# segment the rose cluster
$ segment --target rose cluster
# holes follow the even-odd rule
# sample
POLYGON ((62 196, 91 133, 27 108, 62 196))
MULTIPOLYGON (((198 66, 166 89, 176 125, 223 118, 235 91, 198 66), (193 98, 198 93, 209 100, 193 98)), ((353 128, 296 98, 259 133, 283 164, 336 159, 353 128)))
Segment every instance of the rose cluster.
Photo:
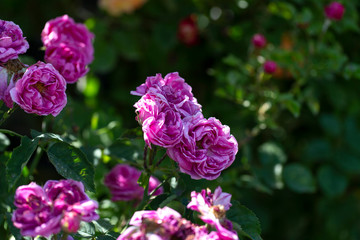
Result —
POLYGON ((93 61, 93 55, 94 51, 92 43, 94 36, 86 27, 84 24, 74 22, 74 20, 67 15, 64 15, 51 20, 47 22, 41 34, 41 38, 46 50, 45 51, 45 61, 52 64, 64 77, 67 83, 74 83, 81 77, 85 75, 88 71, 87 65, 93 61))
POLYGON ((18 104, 25 112, 40 115, 50 115, 57 116, 66 105, 67 101, 66 92, 66 87, 67 83, 73 83, 88 72, 87 65, 92 62, 94 50, 92 44, 93 34, 89 32, 83 24, 77 24, 69 16, 65 15, 49 21, 42 32, 42 40, 46 48, 45 55, 45 61, 48 63, 38 62, 30 67, 25 65, 18 59, 18 55, 25 53, 30 46, 23 36, 20 27, 12 22, 0 20, 0 98, 9 108, 13 108, 13 103, 18 104))
MULTIPOLYGON (((140 186, 137 182, 141 174, 141 172, 135 168, 125 164, 118 164, 105 176, 104 183, 109 189, 112 195, 112 201, 126 201, 135 200, 137 201, 142 199, 144 192, 144 188, 140 186)), ((158 188, 160 183, 158 179, 152 176, 151 175, 149 182, 148 193, 154 196, 159 195, 163 193, 163 187, 158 188), (152 192, 155 190, 154 194, 152 192)))
POLYGON ((62 230, 68 233, 77 232, 80 226, 81 221, 89 222, 93 220, 97 220, 99 217, 95 211, 98 207, 98 203, 90 199, 84 191, 83 183, 68 179, 59 181, 51 180, 46 182, 43 188, 33 182, 28 185, 24 185, 17 188, 15 195, 14 203, 17 208, 13 213, 12 219, 14 226, 20 229, 23 236, 28 236, 35 237, 40 235, 46 237, 58 233, 62 230))
POLYGON ((226 211, 230 208, 231 204, 230 203, 231 195, 227 193, 223 193, 219 186, 212 195, 211 190, 204 190, 200 193, 192 192, 192 199, 187 208, 198 211, 202 214, 200 218, 212 228, 210 232, 206 226, 197 225, 184 218, 176 211, 168 207, 160 208, 156 210, 147 210, 135 212, 129 223, 131 226, 124 231, 118 238, 117 240, 129 240, 152 239, 160 239, 164 240, 177 239, 210 240, 236 240, 239 238, 234 230, 233 230, 231 221, 226 219, 226 211))
POLYGON ((208 119, 204 118, 201 110, 201 106, 192 93, 192 88, 175 72, 167 74, 164 78, 159 74, 147 78, 145 83, 136 88, 131 94, 141 96, 141 99, 134 105, 137 115, 136 119, 141 124, 145 142, 149 147, 153 144, 167 149, 168 156, 178 163, 181 172, 188 174, 194 179, 205 179, 212 180, 218 177, 224 169, 230 166, 233 162, 238 149, 238 145, 236 139, 230 134, 230 130, 228 126, 222 125, 220 121, 212 117, 208 119))

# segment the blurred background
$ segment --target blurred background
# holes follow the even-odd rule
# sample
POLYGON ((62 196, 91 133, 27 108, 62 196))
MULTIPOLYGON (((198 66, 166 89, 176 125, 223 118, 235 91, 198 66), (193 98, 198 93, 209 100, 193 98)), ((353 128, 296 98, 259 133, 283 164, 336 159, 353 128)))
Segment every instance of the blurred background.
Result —
MULTIPOLYGON (((255 212, 261 222, 263 239, 317 239, 340 240, 360 239, 360 54, 359 1, 353 0, 342 1, 346 12, 341 20, 329 22, 324 14, 324 8, 330 1, 291 0, 285 1, 251 0, 93 0, 89 1, 73 0, 2 0, 0 9, 1 19, 15 22, 20 26, 30 45, 28 52, 20 58, 24 63, 32 64, 45 58, 40 35, 46 21, 65 14, 84 24, 95 34, 95 60, 90 66, 90 73, 75 84, 68 85, 69 104, 57 118, 44 118, 25 114, 19 109, 3 127, 28 135, 30 129, 51 131, 61 134, 65 132, 81 140, 84 151, 100 146, 109 150, 125 130, 138 128, 133 106, 139 97, 129 95, 131 91, 144 82, 147 76, 177 72, 192 86, 194 95, 202 106, 205 117, 215 117, 230 127, 240 146, 236 160, 232 166, 223 172, 220 178, 211 182, 193 181, 198 187, 221 185, 224 191, 232 194, 234 198, 255 212), (252 38, 257 32, 265 36, 267 44, 260 49, 252 45, 252 38), (277 64, 276 71, 270 74, 264 72, 263 63, 269 59, 277 64)), ((56 177, 56 171, 44 160, 35 177, 41 182, 56 177)), ((97 179, 99 183, 107 169, 97 171, 97 179)), ((132 157, 121 151, 116 153, 121 158, 132 157)), ((103 197, 108 193, 100 189, 97 197, 103 197)), ((109 165, 114 165, 116 160, 105 159, 109 165)), ((14 138, 11 142, 16 146, 20 143, 14 138)))

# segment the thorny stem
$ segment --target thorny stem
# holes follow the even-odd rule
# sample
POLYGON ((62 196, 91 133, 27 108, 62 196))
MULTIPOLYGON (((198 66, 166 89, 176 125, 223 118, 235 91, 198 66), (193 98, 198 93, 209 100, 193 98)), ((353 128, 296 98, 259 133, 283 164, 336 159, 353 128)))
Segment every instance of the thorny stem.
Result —
POLYGON ((155 146, 153 150, 151 150, 149 158, 149 166, 152 166, 153 161, 156 154, 157 149, 155 146))
POLYGON ((158 167, 166 157, 167 155, 166 151, 165 153, 159 160, 156 164, 155 167, 158 167))
POLYGON ((147 164, 147 154, 148 148, 147 144, 145 144, 144 151, 143 159, 144 169, 147 170, 148 169, 147 164))

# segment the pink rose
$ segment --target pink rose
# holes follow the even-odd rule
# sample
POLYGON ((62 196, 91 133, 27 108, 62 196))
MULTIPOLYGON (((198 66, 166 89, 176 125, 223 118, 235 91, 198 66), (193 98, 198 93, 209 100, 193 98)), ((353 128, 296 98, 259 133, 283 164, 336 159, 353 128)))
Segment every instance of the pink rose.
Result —
MULTIPOLYGON (((144 190, 137 182, 141 174, 141 172, 135 168, 125 164, 118 164, 105 176, 104 183, 109 189, 112 195, 112 201, 121 201, 140 200, 143 196, 144 190)), ((158 187, 160 183, 159 180, 151 176, 149 182, 149 194, 158 187)), ((154 194, 154 196, 158 195, 163 193, 163 189, 161 186, 154 194)))
POLYGON ((69 179, 56 181, 57 180, 50 180, 46 182, 44 186, 44 190, 48 197, 52 202, 55 211, 67 215, 68 219, 62 221, 66 224, 72 222, 72 224, 76 224, 75 220, 79 217, 83 221, 89 222, 93 220, 97 220, 99 217, 95 211, 98 207, 98 203, 95 201, 90 199, 85 192, 83 184, 80 182, 69 179))
POLYGON ((201 105, 197 103, 196 99, 193 95, 191 86, 187 84, 183 78, 179 76, 178 72, 174 72, 166 75, 164 79, 164 85, 162 88, 162 92, 168 101, 173 104, 177 110, 181 115, 183 117, 191 116, 201 112, 201 105))
POLYGON ((337 2, 332 2, 324 8, 324 11, 327 18, 333 20, 337 20, 337 21, 341 20, 344 14, 345 10, 344 6, 341 3, 337 2))
POLYGON ((89 70, 86 65, 85 56, 79 49, 76 45, 64 43, 60 43, 59 45, 51 45, 46 48, 45 55, 45 61, 52 64, 60 73, 65 79, 67 83, 74 83, 80 78, 86 75, 89 70))
POLYGON ((151 91, 152 89, 146 94, 134 105, 138 114, 137 120, 142 124, 142 129, 144 133, 144 139, 148 146, 152 144, 166 148, 171 147, 177 144, 180 140, 182 136, 183 132, 183 128, 181 116, 179 112, 178 112, 169 104, 164 96, 156 91, 151 91))
POLYGON ((184 127, 184 134, 179 144, 174 147, 166 149, 169 157, 178 162, 181 172, 189 174, 194 179, 199 179, 203 178, 209 180, 216 179, 224 169, 228 168, 233 162, 238 149, 238 145, 236 140, 230 133, 230 129, 227 125, 222 125, 220 121, 212 117, 208 119, 203 118, 202 114, 199 114, 185 118, 183 123, 184 127))
POLYGON ((160 90, 161 88, 165 83, 163 77, 162 79, 162 75, 158 73, 154 76, 147 77, 144 83, 137 87, 135 91, 133 91, 129 92, 133 95, 142 96, 146 94, 150 88, 155 88, 160 90))
POLYGON ((259 34, 255 34, 252 38, 252 44, 257 48, 262 48, 266 46, 267 41, 265 37, 264 36, 264 35, 257 33, 259 34))
POLYGON ((85 192, 83 184, 80 182, 69 179, 65 180, 50 180, 46 182, 44 186, 44 190, 47 195, 52 202, 55 209, 60 212, 67 209, 74 204, 89 200, 89 198, 85 192))
POLYGON ((94 35, 87 29, 85 25, 80 23, 76 23, 72 18, 67 15, 63 15, 47 22, 41 34, 42 40, 46 48, 60 45, 60 43, 71 43, 71 45, 76 46, 84 55, 84 61, 85 65, 92 63, 94 50, 92 43, 93 38, 94 40, 94 35))
POLYGON ((201 105, 197 103, 196 97, 193 97, 192 90, 191 86, 187 84, 183 78, 181 78, 177 72, 166 74, 165 78, 162 78, 161 74, 156 74, 156 76, 148 77, 145 82, 145 83, 136 88, 136 91, 131 91, 131 94, 134 95, 142 96, 150 91, 154 93, 158 93, 164 96, 166 100, 170 103, 175 110, 179 112, 182 118, 189 116, 194 115, 201 111, 201 105))
POLYGON ((30 183, 29 185, 20 186, 16 191, 14 199, 14 203, 17 208, 13 213, 12 219, 14 226, 20 229, 23 236, 28 236, 35 237, 39 235, 47 237, 53 234, 60 232, 61 228, 60 224, 61 214, 56 214, 52 208, 51 203, 45 193, 41 187, 34 183, 30 183))
POLYGON ((25 53, 29 47, 28 43, 23 36, 22 30, 21 30, 19 26, 14 23, 10 21, 8 21, 0 20, 0 62, 4 63, 11 59, 15 59, 18 58, 18 55, 25 53))
POLYGON ((277 68, 277 66, 276 62, 268 60, 268 61, 265 62, 263 66, 265 73, 271 74, 275 72, 277 68))
POLYGON ((38 115, 47 115, 52 114, 53 116, 57 116, 65 106, 67 102, 66 92, 66 82, 62 75, 50 64, 46 64, 42 62, 38 62, 27 69, 21 79, 17 80, 15 87, 10 90, 10 94, 13 101, 19 105, 26 113, 34 113, 38 115))

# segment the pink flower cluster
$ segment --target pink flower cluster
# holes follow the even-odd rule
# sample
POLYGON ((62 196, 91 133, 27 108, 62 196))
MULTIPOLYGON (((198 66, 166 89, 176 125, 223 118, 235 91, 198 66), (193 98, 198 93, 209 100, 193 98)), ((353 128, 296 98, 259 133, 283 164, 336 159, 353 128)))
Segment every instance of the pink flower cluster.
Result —
MULTIPOLYGON (((258 33, 252 36, 252 43, 255 48, 257 49, 261 49, 265 47, 267 43, 267 40, 264 35, 258 33)), ((275 61, 267 60, 263 65, 263 69, 265 73, 270 74, 274 74, 277 69, 277 65, 275 61)))
POLYGON ((137 115, 136 119, 141 124, 146 144, 151 147, 151 144, 166 148, 169 156, 179 164, 180 171, 190 175, 194 179, 199 179, 204 178, 210 180, 217 178, 225 168, 229 167, 233 162, 238 149, 238 145, 236 139, 230 134, 230 130, 228 126, 222 125, 220 121, 214 118, 205 119, 201 111, 201 107, 192 93, 192 88, 175 72, 167 74, 164 79, 160 74, 147 78, 145 83, 137 87, 136 91, 132 91, 131 94, 141 96, 141 99, 134 105, 137 115))
POLYGON ((14 226, 20 229, 23 236, 29 236, 33 237, 40 236, 48 237, 53 234, 57 234, 62 230, 69 233, 78 231, 81 221, 89 222, 93 220, 97 220, 99 217, 95 211, 99 207, 96 201, 90 200, 84 191, 83 183, 68 179, 57 181, 53 180, 47 181, 43 188, 33 182, 28 185, 21 186, 16 190, 14 203, 17 208, 13 213, 12 219, 14 226))
POLYGON ((18 58, 18 55, 25 53, 29 47, 28 43, 24 37, 22 31, 19 26, 14 23, 10 21, 8 21, 0 20, 0 62, 5 63, 10 60, 18 58))
MULTIPOLYGON (((135 168, 125 164, 118 164, 105 176, 104 183, 110 190, 112 197, 111 199, 114 201, 120 201, 141 200, 143 197, 144 189, 137 182, 141 174, 141 172, 135 168)), ((151 175, 149 182, 149 186, 148 190, 149 194, 153 192, 159 185, 160 183, 158 179, 152 176, 151 175)), ((163 187, 159 187, 153 194, 155 196, 159 195, 163 193, 163 187)))
POLYGON ((94 51, 92 43, 94 36, 86 27, 84 24, 76 23, 68 15, 64 15, 51 20, 47 22, 41 34, 43 43, 46 49, 45 54, 45 61, 52 64, 64 77, 68 83, 74 83, 81 77, 85 75, 88 71, 87 65, 93 61, 93 57, 94 51))
MULTIPOLYGON (((215 227, 216 231, 211 231, 209 232, 207 227, 197 225, 184 218, 176 211, 168 207, 164 207, 156 210, 147 210, 135 212, 129 223, 131 226, 124 231, 118 238, 117 240, 134 240, 151 239, 162 240, 181 239, 204 240, 238 240, 238 236, 232 229, 232 223, 224 218, 223 216, 219 217, 217 216, 211 217, 212 221, 204 221, 215 227)), ((221 208, 225 212, 231 206, 230 202, 231 195, 226 193, 222 193, 220 186, 213 195, 204 196, 205 199, 193 200, 189 204, 195 209, 201 209, 205 208, 212 209, 221 208), (225 204, 227 208, 225 211, 225 207, 220 204, 225 204)), ((195 192, 192 195, 194 199, 196 193, 195 192)), ((215 212, 219 212, 218 210, 214 210, 215 212)))

